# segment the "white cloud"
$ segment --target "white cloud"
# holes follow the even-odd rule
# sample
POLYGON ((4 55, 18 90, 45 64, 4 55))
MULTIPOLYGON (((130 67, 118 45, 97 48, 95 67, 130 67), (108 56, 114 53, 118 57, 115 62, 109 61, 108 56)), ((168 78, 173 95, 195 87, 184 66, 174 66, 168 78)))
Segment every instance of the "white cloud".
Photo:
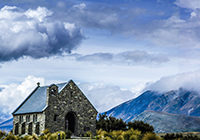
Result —
POLYGON ((185 8, 193 9, 194 10, 200 8, 200 4, 199 0, 176 0, 174 3, 179 6, 185 8))
POLYGON ((179 88, 183 88, 189 90, 193 90, 200 91, 200 85, 199 87, 200 79, 200 69, 199 71, 184 73, 172 76, 164 77, 157 81, 153 83, 149 83, 146 88, 147 89, 156 91, 165 92, 173 90, 178 90, 179 88))
POLYGON ((19 84, 13 83, 12 83, 8 85, 2 85, 0 86, 2 89, 0 92, 0 100, 1 104, 0 107, 1 111, 0 114, 5 113, 3 114, 11 115, 11 114, 19 105, 31 92, 35 88, 37 87, 37 82, 40 82, 42 86, 43 84, 44 86, 44 78, 36 77, 32 76, 28 76, 23 82, 19 84))
POLYGON ((28 10, 24 13, 28 18, 38 19, 40 21, 38 22, 43 22, 44 20, 47 16, 51 16, 53 13, 54 12, 50 11, 44 7, 39 7, 35 10, 30 9, 28 10))
POLYGON ((164 54, 152 54, 145 52, 147 51, 133 50, 135 51, 130 51, 118 53, 119 54, 105 53, 96 53, 88 55, 73 54, 68 56, 76 57, 74 58, 78 61, 87 62, 91 62, 95 64, 104 63, 102 64, 107 64, 128 65, 132 66, 133 65, 144 65, 144 64, 148 66, 151 65, 151 66, 154 65, 159 64, 166 63, 170 61, 168 57, 164 54))
POLYGON ((119 87, 120 86, 107 85, 103 83, 89 84, 91 83, 81 83, 79 85, 82 90, 90 100, 99 112, 103 112, 107 111, 113 107, 114 107, 124 102, 137 96, 137 95, 129 90, 124 90, 119 87))
POLYGON ((14 6, 13 7, 9 6, 4 6, 0 11, 0 40, 1 44, 0 45, 0 61, 7 61, 15 59, 17 60, 21 57, 28 56, 34 58, 50 57, 57 55, 61 55, 64 53, 71 53, 71 51, 77 48, 77 47, 82 41, 85 38, 80 28, 77 28, 74 24, 60 21, 53 18, 53 12, 44 7, 39 7, 36 9, 29 9, 26 11, 14 6), (74 25, 72 26, 67 26, 65 25, 74 25))

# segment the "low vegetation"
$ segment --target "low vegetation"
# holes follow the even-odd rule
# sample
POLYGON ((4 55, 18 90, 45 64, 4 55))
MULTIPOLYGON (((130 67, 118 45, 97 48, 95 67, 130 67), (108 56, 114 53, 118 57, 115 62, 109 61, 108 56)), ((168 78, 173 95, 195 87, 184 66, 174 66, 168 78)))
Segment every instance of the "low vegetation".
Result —
POLYGON ((39 136, 33 135, 24 135, 26 136, 16 135, 18 136, 13 135, 10 131, 8 134, 4 133, 1 131, 0 130, 0 134, 2 133, 4 134, 0 137, 3 138, 4 136, 4 140, 58 140, 58 137, 59 135, 60 139, 66 139, 67 137, 71 137, 71 133, 70 132, 70 136, 67 136, 65 132, 63 131, 59 131, 54 133, 50 133, 48 129, 45 129, 43 132, 43 134, 39 136))

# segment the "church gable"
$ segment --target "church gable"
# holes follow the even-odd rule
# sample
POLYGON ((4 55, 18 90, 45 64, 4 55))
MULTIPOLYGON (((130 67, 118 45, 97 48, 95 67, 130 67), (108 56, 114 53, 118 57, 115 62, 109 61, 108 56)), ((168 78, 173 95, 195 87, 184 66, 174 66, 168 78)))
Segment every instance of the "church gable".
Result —
POLYGON ((56 131, 69 129, 71 131, 76 135, 80 136, 85 134, 88 131, 92 131, 93 134, 95 134, 96 124, 96 119, 97 111, 94 107, 89 101, 83 93, 78 87, 71 79, 58 93, 58 87, 55 85, 50 86, 47 91, 49 92, 48 108, 45 112, 47 124, 46 123, 46 128, 50 128, 50 132, 54 132, 56 131), (54 128, 51 127, 53 124, 54 128))

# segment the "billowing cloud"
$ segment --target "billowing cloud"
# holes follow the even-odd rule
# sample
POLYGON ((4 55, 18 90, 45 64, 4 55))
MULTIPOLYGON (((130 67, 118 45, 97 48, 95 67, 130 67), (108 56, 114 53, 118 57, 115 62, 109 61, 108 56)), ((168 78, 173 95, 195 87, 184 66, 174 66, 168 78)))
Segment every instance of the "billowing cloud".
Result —
POLYGON ((137 50, 133 51, 129 51, 116 54, 108 53, 96 53, 89 55, 80 55, 76 54, 71 56, 75 56, 77 61, 92 62, 96 64, 98 63, 113 64, 133 65, 137 65, 146 64, 150 65, 155 64, 160 64, 165 63, 169 61, 170 61, 168 57, 164 54, 150 54, 145 51, 142 51, 137 50))
POLYGON ((200 85, 199 87, 200 79, 200 71, 194 71, 196 72, 192 72, 184 73, 172 76, 164 77, 157 81, 153 83, 149 83, 146 88, 147 89, 156 91, 165 92, 173 90, 178 90, 180 88, 184 88, 184 89, 200 91, 200 85))
POLYGON ((92 84, 88 83, 81 83, 79 85, 82 90, 90 100, 99 112, 104 112, 119 104, 124 102, 135 97, 137 96, 132 92, 129 90, 122 90, 120 87, 111 85, 106 85, 103 83, 92 84))
POLYGON ((20 57, 27 56, 34 58, 50 57, 56 55, 61 55, 64 53, 71 53, 71 51, 77 48, 77 47, 82 41, 85 38, 80 28, 78 28, 72 23, 63 22, 56 20, 52 18, 53 12, 44 7, 39 7, 36 9, 29 9, 25 11, 17 7, 13 6, 14 7, 8 6, 4 6, 0 11, 0 43, 1 41, 0 48, 0 61, 7 61, 20 58, 20 57))
POLYGON ((37 82, 40 82, 42 86, 43 84, 44 86, 44 78, 40 78, 32 76, 28 76, 21 84, 12 83, 8 85, 1 85, 0 88, 0 103, 1 101, 0 110, 0 115, 2 114, 6 115, 11 116, 11 114, 19 105, 31 92, 37 86, 37 82))

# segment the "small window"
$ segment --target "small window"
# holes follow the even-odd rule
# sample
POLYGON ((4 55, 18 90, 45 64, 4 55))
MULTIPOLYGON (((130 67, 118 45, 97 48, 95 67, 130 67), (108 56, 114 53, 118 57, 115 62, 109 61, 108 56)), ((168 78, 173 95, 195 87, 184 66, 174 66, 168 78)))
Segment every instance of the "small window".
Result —
POLYGON ((30 122, 30 115, 27 115, 26 118, 26 122, 30 122))
POLYGON ((23 121, 23 116, 20 116, 19 119, 19 123, 22 123, 23 121))
POLYGON ((37 114, 36 114, 34 115, 33 116, 33 122, 37 122, 37 114))
POLYGON ((57 122, 58 120, 58 115, 56 113, 54 116, 54 121, 57 122))

